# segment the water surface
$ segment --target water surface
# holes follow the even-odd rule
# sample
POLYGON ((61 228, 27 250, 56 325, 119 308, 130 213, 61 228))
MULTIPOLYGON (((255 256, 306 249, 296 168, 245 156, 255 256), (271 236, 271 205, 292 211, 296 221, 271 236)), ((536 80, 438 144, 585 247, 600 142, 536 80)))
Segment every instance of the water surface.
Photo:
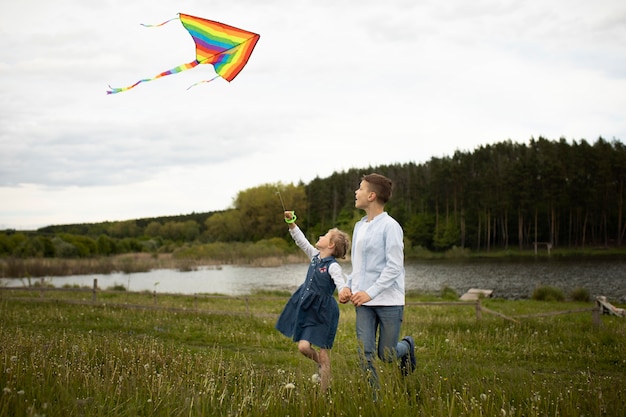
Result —
MULTIPOLYGON (((406 264, 406 289, 427 292, 438 292, 445 287, 453 288, 460 295, 470 288, 492 289, 494 297, 510 299, 530 298, 535 287, 542 285, 550 285, 560 288, 566 294, 577 288, 587 289, 592 296, 603 295, 620 302, 626 302, 626 260, 585 260, 569 261, 543 260, 505 261, 481 260, 411 262, 406 264)), ((219 267, 205 267, 191 272, 182 272, 175 270, 154 270, 149 272, 125 274, 119 273, 106 275, 96 274, 62 277, 46 277, 45 281, 57 287, 76 284, 91 287, 94 279, 98 279, 98 288, 105 289, 121 284, 131 291, 155 291, 165 293, 193 294, 198 293, 214 293, 228 295, 244 295, 260 290, 277 290, 294 291, 304 279, 308 264, 287 264, 279 267, 251 267, 226 265, 219 267)), ((0 285, 13 286, 29 285, 26 280, 14 279, 1 279, 0 285)), ((351 271, 350 263, 342 263, 345 272, 351 271)))

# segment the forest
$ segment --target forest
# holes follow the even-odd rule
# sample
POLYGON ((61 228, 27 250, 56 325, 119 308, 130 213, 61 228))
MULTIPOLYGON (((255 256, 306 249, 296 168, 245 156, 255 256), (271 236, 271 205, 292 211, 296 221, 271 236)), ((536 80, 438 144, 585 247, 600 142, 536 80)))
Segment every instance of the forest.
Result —
POLYGON ((374 172, 386 175, 394 181, 393 197, 385 208, 404 227, 406 247, 441 252, 456 248, 477 252, 514 249, 521 250, 536 248, 614 248, 623 246, 626 229, 624 184, 626 179, 626 147, 618 140, 609 141, 600 138, 593 143, 585 141, 550 140, 540 137, 522 144, 507 141, 481 146, 471 151, 456 151, 452 156, 434 157, 422 164, 408 163, 365 167, 336 173, 326 178, 316 178, 306 184, 265 184, 238 192, 232 206, 222 211, 88 224, 52 225, 34 231, 0 230, 0 256, 78 258, 136 252, 163 253, 210 243, 290 241, 282 216, 283 206, 296 212, 299 226, 312 238, 336 226, 351 233, 354 224, 364 213, 354 208, 354 193, 363 175, 374 172))

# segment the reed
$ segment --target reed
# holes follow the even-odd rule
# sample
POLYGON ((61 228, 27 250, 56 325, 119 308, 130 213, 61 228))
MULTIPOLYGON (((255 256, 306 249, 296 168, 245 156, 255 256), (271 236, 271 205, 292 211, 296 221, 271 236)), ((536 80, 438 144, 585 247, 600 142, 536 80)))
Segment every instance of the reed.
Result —
MULTIPOLYGON (((600 329, 593 328, 590 313, 524 318, 515 323, 488 314, 478 321, 471 306, 410 304, 424 300, 418 293, 409 295, 402 332, 414 335, 419 369, 407 378, 401 376, 395 364, 379 364, 382 387, 376 401, 360 369, 354 332, 354 308, 342 304, 340 325, 332 355, 333 377, 330 393, 322 393, 311 377, 316 367, 298 353, 295 344, 274 330, 273 324, 289 293, 264 293, 246 297, 204 297, 193 310, 192 297, 159 294, 159 308, 151 308, 150 294, 109 292, 105 302, 93 305, 62 302, 29 302, 17 299, 0 298, 0 389, 0 415, 23 416, 319 416, 405 416, 590 416, 619 415, 626 407, 623 391, 626 381, 626 327, 622 318, 604 315, 600 329), (143 303, 146 308, 128 308, 129 296, 132 303, 143 303)), ((485 306, 508 316, 590 307, 590 303, 487 300, 482 301, 485 306)))
POLYGON ((132 254, 118 255, 107 257, 100 257, 73 259, 61 258, 0 258, 0 278, 34 278, 50 276, 63 276, 97 274, 109 274, 119 272, 128 273, 145 272, 155 269, 170 269, 191 270, 200 266, 218 264, 223 263, 218 260, 200 260, 183 257, 176 257, 171 254, 159 254, 136 253, 132 254))

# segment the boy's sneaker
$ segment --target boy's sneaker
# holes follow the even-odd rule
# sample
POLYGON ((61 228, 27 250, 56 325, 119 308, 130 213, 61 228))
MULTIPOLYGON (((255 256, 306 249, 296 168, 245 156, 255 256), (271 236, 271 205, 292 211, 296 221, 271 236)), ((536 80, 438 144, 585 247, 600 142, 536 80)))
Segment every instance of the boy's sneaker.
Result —
POLYGON ((408 353, 404 355, 401 359, 400 368, 403 375, 406 376, 413 372, 416 367, 415 346, 413 338, 410 336, 406 336, 401 340, 408 344, 409 348, 408 353))

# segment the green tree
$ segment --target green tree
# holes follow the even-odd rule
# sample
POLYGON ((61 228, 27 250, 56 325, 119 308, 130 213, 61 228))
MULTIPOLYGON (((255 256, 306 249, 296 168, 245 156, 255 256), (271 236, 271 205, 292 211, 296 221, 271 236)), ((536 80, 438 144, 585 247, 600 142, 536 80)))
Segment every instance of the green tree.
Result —
POLYGON ((460 240, 460 231, 457 225, 452 221, 448 221, 442 226, 438 228, 434 237, 433 242, 434 248, 441 251, 446 250, 458 245, 460 240))
POLYGON ((286 210, 294 210, 298 217, 306 216, 307 202, 303 186, 285 185, 279 184, 267 184, 239 192, 234 203, 235 209, 241 213, 241 222, 245 240, 255 242, 259 240, 274 237, 280 237, 285 235, 283 208, 281 198, 286 210))
POLYGON ((161 236, 161 230, 162 226, 160 222, 156 221, 152 221, 145 227, 144 231, 144 234, 149 237, 156 237, 161 236))
POLYGON ((405 235, 410 241, 413 246, 419 246, 431 250, 435 248, 433 240, 434 240, 435 220, 433 214, 423 212, 414 214, 404 228, 405 230, 405 235))
POLYGON ((117 250, 115 241, 106 235, 100 235, 96 242, 97 248, 97 252, 101 255, 109 256, 115 254, 117 250))
POLYGON ((56 254, 54 245, 52 241, 53 240, 46 236, 39 236, 38 238, 41 243, 42 251, 42 256, 46 258, 51 258, 55 257, 56 254))
POLYGON ((234 209, 226 211, 215 213, 210 217, 206 219, 205 224, 207 240, 211 242, 244 241, 244 231, 241 219, 241 211, 234 209))
POLYGON ((112 222, 108 229, 109 235, 120 238, 129 237, 137 237, 140 233, 140 229, 137 225, 136 220, 130 220, 126 221, 112 222))

